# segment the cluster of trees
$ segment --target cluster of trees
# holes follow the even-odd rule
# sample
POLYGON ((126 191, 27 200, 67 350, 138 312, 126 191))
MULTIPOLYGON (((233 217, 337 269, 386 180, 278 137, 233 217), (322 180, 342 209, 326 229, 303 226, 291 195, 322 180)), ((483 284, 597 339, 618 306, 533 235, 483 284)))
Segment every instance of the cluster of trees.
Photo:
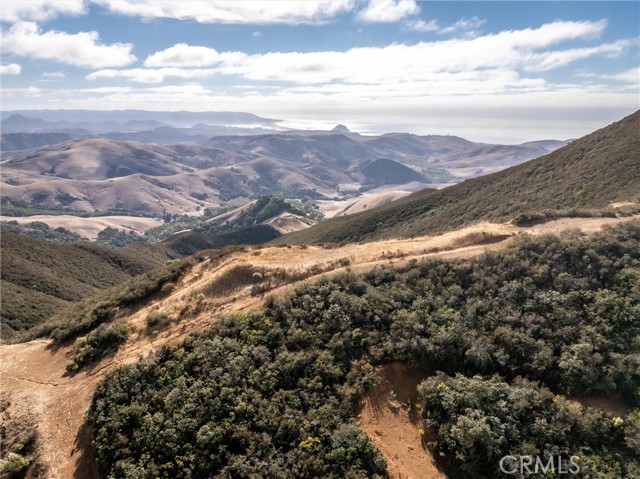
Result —
POLYGON ((619 394, 633 407, 640 403, 640 222, 633 222, 592 238, 570 237, 522 238, 508 251, 487 254, 474 261, 448 261, 432 259, 396 270, 380 268, 363 275, 348 273, 303 286, 284 298, 269 298, 263 312, 225 319, 206 333, 190 336, 182 345, 167 347, 149 359, 114 370, 97 389, 88 417, 96 439, 98 466, 105 477, 295 477, 375 477, 384 473, 385 463, 377 449, 354 425, 353 414, 359 398, 375 380, 374 365, 404 360, 441 373, 420 386, 423 414, 436 434, 430 445, 470 476, 481 474, 496 477, 496 459, 501 453, 526 451, 529 455, 570 452, 585 458, 585 475, 592 477, 631 477, 640 459, 637 412, 620 419, 595 410, 574 411, 555 394, 619 394))
POLYGON ((75 372, 84 366, 100 359, 106 354, 108 350, 118 346, 126 341, 128 336, 128 329, 126 325, 122 323, 119 323, 109 326, 102 324, 92 331, 87 336, 78 338, 75 343, 75 349, 73 359, 68 362, 66 367, 69 372, 75 372))
POLYGON ((255 203, 242 211, 233 219, 223 224, 219 224, 204 222, 194 229, 200 232, 220 234, 226 232, 257 225, 269 220, 281 214, 286 212, 298 215, 304 217, 305 213, 297 208, 287 201, 281 198, 270 196, 260 196, 255 203))
POLYGON ((148 216, 143 212, 123 209, 118 207, 106 210, 88 212, 74 209, 62 206, 51 206, 40 204, 36 201, 32 203, 22 200, 16 198, 2 197, 0 201, 3 216, 19 217, 37 215, 71 215, 81 217, 96 217, 117 215, 143 217, 148 216))
POLYGON ((134 243, 145 242, 146 238, 133 231, 126 231, 111 227, 107 227, 98 233, 97 238, 97 243, 114 247, 122 247, 134 243))
MULTIPOLYGON (((425 426, 434 438, 429 445, 445 456, 456 460, 464 471, 472 475, 480 473, 486 477, 508 477, 500 467, 501 459, 508 456, 541 458, 538 472, 547 472, 548 477, 555 477, 561 470, 580 469, 581 477, 612 478, 635 477, 640 473, 639 448, 640 413, 635 413, 626 418, 612 417, 596 409, 583 409, 534 382, 520 378, 510 384, 498 376, 486 377, 478 376, 468 377, 458 374, 454 377, 439 373, 420 384, 418 388, 425 418, 425 426), (578 466, 567 465, 572 461, 578 466)), ((517 463, 502 467, 509 472, 519 469, 517 463)))
POLYGON ((82 236, 63 227, 52 228, 46 223, 39 221, 35 221, 23 224, 19 224, 15 219, 10 221, 0 222, 0 232, 7 231, 32 237, 55 241, 61 243, 71 243, 86 240, 82 236))

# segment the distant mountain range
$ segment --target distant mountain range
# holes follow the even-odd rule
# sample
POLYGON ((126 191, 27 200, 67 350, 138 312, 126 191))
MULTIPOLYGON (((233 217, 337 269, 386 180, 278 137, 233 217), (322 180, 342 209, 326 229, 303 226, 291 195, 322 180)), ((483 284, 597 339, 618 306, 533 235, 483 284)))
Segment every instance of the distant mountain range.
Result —
POLYGON ((278 120, 264 118, 250 113, 240 112, 200 112, 180 111, 176 112, 162 111, 130 110, 8 110, 0 113, 3 129, 7 120, 10 124, 17 120, 24 122, 24 117, 31 121, 39 119, 51 124, 68 123, 84 125, 98 123, 110 123, 125 124, 133 121, 142 123, 146 122, 181 127, 190 127, 198 123, 229 126, 236 125, 264 126, 269 125, 274 125, 278 120))
POLYGON ((342 135, 305 137, 268 135, 249 140, 244 136, 218 140, 214 145, 181 145, 163 146, 114 141, 98 138, 74 140, 50 146, 2 155, 3 197, 26 201, 30 204, 90 211, 115 209, 136 211, 153 215, 194 212, 197 207, 213 206, 238 197, 257 197, 268 193, 290 197, 336 195, 343 183, 353 188, 417 181, 428 182, 426 177, 393 160, 369 160, 372 153, 358 143, 342 135), (244 144, 234 146, 238 140, 244 144))
MULTIPOLYGON (((4 152, 2 162, 3 197, 32 205, 89 211, 128 210, 155 216, 166 214, 191 213, 201 208, 218 205, 235 198, 254 198, 264 195, 278 195, 288 197, 332 198, 355 194, 377 186, 418 182, 426 185, 447 183, 501 169, 543 154, 564 143, 550 141, 540 145, 521 146, 480 144, 451 136, 421 136, 397 133, 378 136, 364 136, 352 133, 343 124, 327 132, 294 132, 245 135, 208 136, 209 126, 197 124, 187 130, 200 131, 200 142, 180 143, 167 145, 111 140, 105 137, 129 138, 162 133, 166 139, 176 139, 175 135, 185 135, 180 128, 162 127, 131 132, 113 132, 76 139, 68 139, 69 133, 3 133, 3 142, 23 147, 31 143, 41 145, 31 149, 4 152)), ((156 126, 157 119, 146 118, 125 124, 136 128, 156 126)), ((24 118, 14 114, 4 121, 22 125, 24 118)), ((39 120, 34 123, 41 126, 50 120, 39 120)), ((240 116, 244 121, 255 118, 240 116)))
POLYGON ((308 229, 277 238, 278 243, 354 242, 395 237, 409 237, 435 233, 458 228, 471 222, 484 221, 509 221, 522 214, 533 218, 547 211, 567 211, 573 209, 604 209, 614 202, 640 202, 640 110, 622 120, 577 140, 545 156, 491 175, 471 179, 441 190, 424 190, 375 209, 352 215, 328 220, 308 229))

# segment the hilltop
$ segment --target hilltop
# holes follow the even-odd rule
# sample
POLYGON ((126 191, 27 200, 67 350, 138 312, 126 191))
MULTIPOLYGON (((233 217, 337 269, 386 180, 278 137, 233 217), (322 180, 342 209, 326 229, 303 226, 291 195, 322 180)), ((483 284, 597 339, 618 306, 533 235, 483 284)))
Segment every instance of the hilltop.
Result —
POLYGON ((477 221, 508 221, 521 215, 520 219, 533 218, 547 210, 560 211, 574 209, 607 209, 610 204, 620 202, 640 203, 640 111, 542 157, 494 174, 472 179, 438 191, 425 190, 372 210, 344 217, 334 218, 308 229, 278 238, 275 243, 305 243, 359 241, 395 237, 407 237, 446 231, 477 221))

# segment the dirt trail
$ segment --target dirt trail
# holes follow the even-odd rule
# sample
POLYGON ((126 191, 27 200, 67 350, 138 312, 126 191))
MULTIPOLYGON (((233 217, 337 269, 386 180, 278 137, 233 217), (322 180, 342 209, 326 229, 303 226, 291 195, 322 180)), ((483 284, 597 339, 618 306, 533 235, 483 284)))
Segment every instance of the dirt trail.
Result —
POLYGON ((446 479, 445 474, 439 470, 430 452, 423 447, 419 413, 415 408, 417 397, 416 387, 426 377, 420 370, 410 368, 401 363, 394 363, 378 369, 379 382, 363 401, 362 409, 358 416, 359 425, 380 449, 387 460, 390 479, 446 479))
MULTIPOLYGON (((237 253, 215 266, 205 261, 197 265, 176 284, 170 294, 137 310, 121 311, 116 318, 127 322, 131 332, 129 339, 114 356, 105 359, 91 369, 72 376, 66 375, 66 366, 72 346, 54 347, 48 339, 0 347, 0 388, 11 398, 8 413, 16 417, 26 413, 33 415, 38 419, 39 462, 47 466, 47 478, 60 479, 75 478, 90 479, 95 476, 88 447, 89 437, 83 427, 85 414, 97 382, 115 365, 134 362, 164 344, 177 342, 194 330, 204 329, 223 316, 259 308, 264 298, 251 295, 249 286, 223 297, 197 299, 202 289, 236 265, 245 264, 272 269, 283 268, 289 271, 339 271, 345 269, 345 262, 338 266, 341 259, 349 258, 349 269, 363 271, 382 264, 396 264, 433 255, 449 258, 467 258, 479 255, 485 251, 504 248, 514 236, 525 232, 533 234, 555 233, 570 229, 578 229, 586 233, 597 231, 606 225, 613 225, 631 218, 574 218, 554 221, 530 228, 519 228, 509 224, 482 223, 439 236, 346 245, 341 247, 327 248, 317 246, 269 247, 237 253), (163 309, 171 320, 165 329, 152 334, 145 324, 149 311, 163 309), (491 244, 468 244, 475 239, 484 242, 488 238, 495 242, 491 244)), ((426 451, 415 447, 409 453, 406 447, 407 441, 414 441, 417 428, 406 418, 370 409, 369 419, 363 420, 363 425, 388 458, 396 478, 423 477, 444 477, 415 475, 416 464, 426 465, 431 459, 426 451), (407 432, 400 440, 388 442, 389 436, 379 436, 370 427, 375 420, 380 427, 407 432), (396 449, 404 444, 405 450, 396 449)), ((303 282, 314 280, 315 276, 271 290, 268 294, 281 294, 303 282)))

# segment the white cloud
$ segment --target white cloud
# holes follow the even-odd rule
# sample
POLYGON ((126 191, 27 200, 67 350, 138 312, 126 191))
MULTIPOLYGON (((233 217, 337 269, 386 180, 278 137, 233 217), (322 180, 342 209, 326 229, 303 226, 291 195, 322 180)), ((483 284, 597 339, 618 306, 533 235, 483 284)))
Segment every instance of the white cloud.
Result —
POLYGON ((204 67, 225 62, 237 62, 243 59, 246 55, 239 52, 231 52, 219 53, 215 49, 202 46, 194 46, 183 43, 179 43, 162 51, 157 52, 149 56, 145 61, 145 67, 204 67))
POLYGON ((119 43, 104 45, 99 43, 99 35, 96 31, 73 34, 53 30, 42 32, 36 24, 31 22, 22 22, 14 24, 8 31, 3 31, 0 43, 3 52, 18 56, 29 57, 34 59, 53 60, 75 66, 94 68, 125 66, 135 61, 136 57, 130 53, 133 45, 119 43))
POLYGON ((237 75, 252 80, 295 82, 305 84, 321 84, 331 82, 342 82, 352 84, 378 84, 401 83, 407 80, 418 81, 430 81, 434 75, 443 72, 469 72, 488 69, 540 71, 559 67, 581 58, 598 54, 612 54, 620 51, 629 43, 625 41, 581 49, 539 51, 564 41, 590 38, 602 31, 604 22, 555 22, 536 29, 513 30, 475 38, 459 38, 435 42, 421 42, 413 45, 395 44, 383 47, 356 48, 343 52, 330 51, 301 53, 295 52, 278 52, 229 58, 215 68, 219 73, 237 75))
POLYGON ((16 97, 14 96, 23 97, 40 97, 46 91, 36 87, 31 86, 24 88, 3 88, 3 96, 5 95, 9 97, 16 97))
POLYGON ((522 59, 525 61, 525 70, 532 71, 540 71, 549 70, 560 67, 580 59, 596 55, 617 56, 633 43, 628 40, 620 40, 613 43, 603 44, 595 47, 583 48, 575 48, 562 51, 555 51, 529 54, 522 59))
POLYGON ((194 20, 201 23, 243 24, 314 24, 323 23, 336 17, 338 14, 352 10, 355 4, 355 0, 316 0, 294 1, 289 0, 273 1, 198 1, 192 0, 178 2, 171 0, 91 0, 96 3, 104 6, 114 13, 136 16, 148 19, 157 18, 172 18, 182 20, 194 20))
POLYGON ((252 36, 256 37, 260 37, 262 36, 262 32, 258 31, 254 31, 253 33, 252 31, 252 36))
POLYGON ((439 31, 441 27, 438 24, 435 20, 426 21, 420 19, 414 20, 407 23, 407 25, 410 29, 421 32, 435 32, 439 31))
POLYGON ((636 67, 617 74, 611 75, 605 75, 602 77, 612 79, 623 82, 632 83, 637 84, 635 85, 640 85, 640 67, 636 67))
POLYGON ((45 72, 41 75, 46 78, 61 79, 66 77, 65 73, 61 71, 58 71, 54 72, 45 72))
POLYGON ((358 12, 357 18, 364 22, 385 23, 396 22, 408 16, 417 14, 420 10, 415 0, 370 0, 365 8, 358 12))
POLYGON ((79 15, 86 12, 84 0, 3 0, 0 5, 1 18, 3 22, 14 23, 25 20, 42 22, 54 18, 59 14, 68 15, 79 15))
POLYGON ((124 70, 106 69, 94 72, 86 76, 87 80, 110 79, 122 78, 141 83, 162 83, 166 77, 170 77, 183 78, 187 79, 192 78, 201 78, 214 75, 216 71, 212 69, 192 69, 170 68, 149 69, 143 68, 125 69, 124 70))
POLYGON ((408 21, 406 25, 409 29, 421 32, 435 32, 439 34, 464 33, 468 36, 478 34, 477 29, 483 25, 486 21, 477 17, 473 17, 469 19, 463 18, 450 25, 442 26, 435 20, 426 21, 419 19, 408 21))
POLYGON ((19 75, 21 72, 22 68, 19 64, 13 63, 5 65, 0 65, 0 75, 19 75))
POLYGON ((451 25, 444 27, 440 28, 438 31, 439 34, 444 34, 461 32, 467 32, 474 31, 478 28, 482 26, 486 21, 477 17, 473 17, 469 19, 463 18, 451 25))

